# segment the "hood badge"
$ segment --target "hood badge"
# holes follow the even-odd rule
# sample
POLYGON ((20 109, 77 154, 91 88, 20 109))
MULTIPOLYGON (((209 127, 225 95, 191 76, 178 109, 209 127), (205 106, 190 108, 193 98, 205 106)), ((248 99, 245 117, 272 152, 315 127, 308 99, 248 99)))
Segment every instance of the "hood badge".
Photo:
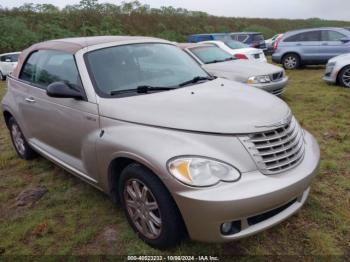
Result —
POLYGON ((259 126, 257 125, 254 127, 258 128, 262 128, 277 127, 284 126, 289 123, 292 119, 292 113, 289 111, 288 115, 284 118, 276 123, 268 125, 259 125, 259 126))

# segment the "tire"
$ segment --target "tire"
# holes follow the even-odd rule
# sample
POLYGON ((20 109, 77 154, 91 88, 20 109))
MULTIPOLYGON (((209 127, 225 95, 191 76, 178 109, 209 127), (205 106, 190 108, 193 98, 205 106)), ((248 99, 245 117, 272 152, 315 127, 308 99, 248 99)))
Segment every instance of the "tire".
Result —
POLYGON ((340 73, 338 75, 338 80, 339 84, 347 88, 350 88, 350 65, 345 67, 340 71, 340 73))
POLYGON ((283 56, 282 63, 283 67, 288 70, 291 70, 299 68, 301 64, 300 57, 296 54, 291 53, 283 56))
POLYGON ((133 229, 144 242, 153 247, 159 249, 165 249, 173 247, 179 244, 185 235, 185 227, 182 218, 174 201, 165 187, 160 181, 156 175, 146 168, 138 164, 134 163, 128 166, 122 171, 119 183, 119 192, 121 201, 128 221, 133 229), (144 196, 144 201, 142 196, 144 196))
POLYGON ((28 160, 34 159, 37 155, 37 154, 30 146, 27 142, 18 124, 12 116, 9 120, 8 125, 12 142, 15 149, 19 157, 23 159, 28 160))

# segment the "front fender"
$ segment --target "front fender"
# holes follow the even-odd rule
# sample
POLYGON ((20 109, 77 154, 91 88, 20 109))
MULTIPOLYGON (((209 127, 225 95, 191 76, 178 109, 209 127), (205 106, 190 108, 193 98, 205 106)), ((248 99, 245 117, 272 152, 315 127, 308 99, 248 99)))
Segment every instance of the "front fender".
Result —
POLYGON ((226 162, 234 166, 243 173, 258 169, 246 150, 242 145, 238 139, 233 136, 198 133, 182 131, 164 128, 148 126, 130 123, 101 117, 101 126, 104 132, 103 136, 98 139, 97 144, 97 158, 99 169, 100 185, 106 192, 110 192, 111 187, 108 176, 109 172, 109 166, 114 159, 122 157, 131 159, 144 165, 154 172, 163 182, 168 187, 172 187, 172 191, 177 190, 182 190, 184 186, 172 177, 168 172, 166 165, 169 159, 177 156, 190 155, 209 157, 226 162))

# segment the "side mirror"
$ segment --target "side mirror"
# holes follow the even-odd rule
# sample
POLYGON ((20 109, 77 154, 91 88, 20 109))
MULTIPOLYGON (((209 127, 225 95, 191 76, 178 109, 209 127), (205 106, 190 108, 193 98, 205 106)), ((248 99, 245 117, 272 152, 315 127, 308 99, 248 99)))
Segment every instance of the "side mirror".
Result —
POLYGON ((7 62, 11 62, 11 59, 8 58, 4 61, 7 62))
POLYGON ((347 43, 350 42, 350 37, 346 37, 339 40, 343 43, 347 43))
POLYGON ((63 82, 53 82, 55 83, 51 83, 47 88, 47 92, 46 90, 48 96, 58 98, 71 98, 79 100, 83 99, 83 95, 78 91, 69 87, 68 85, 63 82))

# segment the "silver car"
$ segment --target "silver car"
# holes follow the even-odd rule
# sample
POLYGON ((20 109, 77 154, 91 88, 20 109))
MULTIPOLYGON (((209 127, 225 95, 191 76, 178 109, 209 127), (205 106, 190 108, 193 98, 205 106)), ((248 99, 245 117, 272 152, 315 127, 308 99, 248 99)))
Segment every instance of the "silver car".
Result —
POLYGON ((120 202, 131 226, 142 240, 155 248, 165 248, 176 245, 187 233, 192 239, 209 242, 225 242, 249 236, 279 223, 300 209, 308 197, 311 182, 316 174, 320 156, 319 147, 314 136, 302 129, 285 102, 263 91, 235 82, 210 76, 190 57, 171 43, 160 39, 140 37, 105 36, 105 37, 77 38, 54 40, 34 45, 22 53, 17 67, 7 82, 7 92, 2 102, 3 114, 15 148, 19 156, 25 159, 31 159, 39 153, 98 189, 108 194, 115 203, 120 202))
POLYGON ((305 29, 287 32, 280 38, 276 41, 274 52, 272 56, 272 60, 277 63, 281 63, 286 69, 295 69, 303 65, 313 65, 326 64, 328 60, 336 56, 350 52, 350 31, 343 28, 336 28, 331 27, 327 28, 319 28, 305 29))
POLYGON ((266 63, 260 63, 248 60, 242 60, 234 58, 233 56, 216 46, 210 43, 197 44, 186 43, 177 45, 189 54, 192 58, 196 60, 201 67, 211 74, 215 76, 248 84, 252 86, 266 91, 279 96, 285 91, 285 88, 288 83, 288 78, 285 73, 284 69, 274 65, 266 63))
POLYGON ((325 74, 323 79, 327 82, 333 84, 339 84, 345 87, 350 88, 350 53, 342 55, 333 58, 329 60, 326 66, 325 74))

